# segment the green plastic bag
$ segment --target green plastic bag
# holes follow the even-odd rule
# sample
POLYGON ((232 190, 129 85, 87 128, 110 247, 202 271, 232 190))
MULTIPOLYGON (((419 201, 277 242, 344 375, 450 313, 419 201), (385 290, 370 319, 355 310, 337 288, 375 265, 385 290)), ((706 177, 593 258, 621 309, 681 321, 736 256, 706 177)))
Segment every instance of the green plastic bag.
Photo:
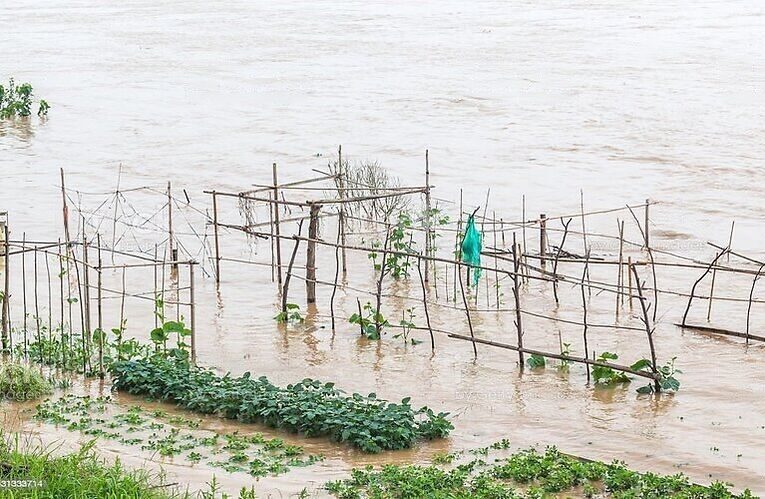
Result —
POLYGON ((481 235, 476 227, 473 213, 468 219, 467 224, 461 247, 462 257, 462 261, 474 267, 473 272, 473 285, 477 286, 479 280, 481 275, 481 269, 477 268, 482 264, 480 258, 482 247, 481 235))

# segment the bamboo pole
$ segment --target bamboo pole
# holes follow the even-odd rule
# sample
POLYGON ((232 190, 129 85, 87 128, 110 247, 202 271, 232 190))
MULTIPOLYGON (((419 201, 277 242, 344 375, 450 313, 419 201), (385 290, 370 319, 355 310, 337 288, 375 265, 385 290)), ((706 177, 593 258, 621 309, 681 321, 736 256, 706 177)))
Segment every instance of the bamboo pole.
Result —
MULTIPOLYGON (((587 276, 590 253, 589 249, 586 254, 586 262, 583 269, 582 278, 581 294, 583 310, 583 345, 585 357, 587 357, 589 352, 587 335, 588 331, 588 312, 586 295, 584 286, 587 276)), ((589 364, 586 364, 587 383, 591 383, 591 373, 589 364)))
POLYGON ((307 247, 306 274, 306 287, 307 303, 316 303, 316 239, 318 238, 319 222, 318 217, 321 205, 311 204, 310 206, 309 241, 307 247))
POLYGON ((724 250, 716 255, 714 259, 710 263, 703 273, 694 283, 692 287, 686 309, 683 316, 682 323, 683 327, 686 323, 687 317, 690 309, 692 301, 695 296, 695 291, 697 286, 710 271, 711 269, 717 262, 728 250, 724 250))
POLYGON ((540 228, 540 252, 541 264, 544 269, 546 262, 547 244, 546 221, 546 214, 540 214, 539 224, 540 228))
MULTIPOLYGON (((346 221, 345 204, 341 202, 339 210, 339 217, 341 240, 342 247, 341 251, 342 259, 342 270, 344 275, 347 273, 347 257, 345 248, 346 242, 346 221)), ((340 189, 339 194, 341 201, 344 201, 345 196, 344 179, 344 175, 348 173, 344 171, 342 157, 342 145, 338 145, 338 182, 340 189)))
POLYGON ((376 334, 378 339, 381 339, 381 331, 382 325, 380 319, 382 317, 381 312, 382 286, 385 275, 387 271, 387 257, 390 235, 390 229, 386 229, 386 235, 383 247, 382 259, 379 278, 377 282, 376 297, 375 328, 376 334))
POLYGON ((196 365, 197 356, 196 339, 196 314, 195 291, 195 272, 194 268, 195 262, 191 261, 188 263, 189 273, 189 291, 190 313, 190 325, 191 335, 190 339, 191 345, 191 361, 192 365, 196 365))
POLYGON ((9 246, 10 241, 8 224, 2 221, 0 229, 2 229, 4 240, 4 285, 2 311, 2 347, 3 351, 9 351, 10 317, 9 319, 10 311, 9 303, 10 295, 10 279, 9 264, 10 260, 9 255, 10 251, 9 246))
MULTIPOLYGON (((26 251, 21 253, 22 265, 22 294, 23 316, 23 330, 24 354, 25 360, 28 356, 28 319, 27 296, 26 271, 26 263, 25 261, 26 251)), ((26 248, 26 233, 23 231, 22 237, 22 241, 23 248, 26 248)))
POLYGON ((633 294, 632 269, 633 265, 631 255, 628 258, 628 266, 627 270, 628 276, 628 280, 629 306, 632 310, 633 302, 633 294))
POLYGON ((99 378, 105 378, 104 363, 104 341, 105 333, 103 327, 103 297, 102 274, 102 265, 101 238, 99 233, 97 239, 98 250, 97 253, 98 264, 97 273, 97 320, 98 344, 99 378))
POLYGON ((214 240, 216 273, 215 283, 219 286, 220 284, 221 277, 220 270, 221 254, 220 250, 218 218, 217 195, 216 191, 212 191, 213 213, 214 240))
MULTIPOLYGON (((425 183, 426 187, 425 196, 425 224, 426 228, 425 237, 425 255, 430 256, 432 251, 431 247, 432 243, 431 236, 432 238, 431 201, 430 177, 429 164, 429 152, 426 148, 425 155, 425 183)), ((429 265, 426 263, 424 275, 424 282, 429 283, 429 265)))
POLYGON ((557 285, 558 281, 557 274, 558 265, 561 253, 563 250, 568 232, 568 228, 572 220, 571 218, 566 222, 561 221, 564 226, 564 232, 562 238, 561 244, 556 252, 553 264, 553 290, 556 306, 559 305, 559 300, 557 290, 557 285))
POLYGON ((85 320, 86 340, 88 343, 87 351, 89 349, 92 331, 91 324, 91 311, 90 288, 89 271, 90 267, 89 262, 89 250, 87 238, 84 233, 84 222, 83 225, 83 259, 84 299, 83 304, 85 312, 85 320))
POLYGON ((281 309, 282 313, 286 315, 287 311, 289 285, 291 280, 293 267, 301 239, 300 236, 302 229, 303 222, 302 219, 299 223, 297 236, 293 236, 295 243, 290 257, 282 291, 282 305, 281 309))
MULTIPOLYGON (((617 218, 617 226, 619 233, 619 237, 620 245, 619 243, 618 265, 617 286, 617 290, 622 291, 623 287, 623 271, 624 237, 624 222, 622 219, 621 223, 617 218)), ((618 319, 620 306, 624 301, 624 295, 622 293, 616 295, 616 310, 615 314, 618 319)))
POLYGON ((649 225, 649 212, 650 200, 646 199, 645 203, 644 222, 645 231, 644 236, 646 250, 650 248, 650 243, 649 236, 650 232, 649 225))
POLYGON ((524 367, 523 338, 522 317, 520 300, 519 269, 520 263, 517 246, 515 232, 513 232, 513 262, 514 272, 512 276, 514 288, 513 290, 515 303, 516 315, 515 323, 517 334, 517 342, 519 358, 519 366, 522 371, 524 367))
MULTIPOLYGON (((175 260, 174 253, 174 248, 173 221, 172 198, 172 186, 170 180, 167 183, 167 194, 168 216, 168 259, 175 260)), ((173 268, 177 271, 177 266, 173 268)))
POLYGON ((764 263, 758 270, 757 274, 754 278, 752 284, 749 297, 749 302, 747 311, 746 324, 746 344, 749 345, 750 333, 750 319, 752 304, 753 296, 756 284, 765 265, 764 263))
POLYGON ((654 388, 657 393, 661 391, 661 386, 658 380, 658 370, 656 352, 653 339, 654 327, 652 326, 649 318, 647 301, 643 294, 641 281, 637 272, 636 268, 632 268, 639 297, 639 301, 643 315, 642 320, 645 326, 651 357, 651 368, 654 375, 654 388))
MULTIPOLYGON (((280 206, 277 204, 274 205, 274 224, 276 239, 275 237, 276 253, 277 275, 278 278, 277 283, 281 288, 282 280, 282 266, 281 249, 280 228, 280 206)), ((278 199, 279 195, 278 184, 278 180, 277 163, 272 163, 272 173, 274 188, 274 198, 278 199)))
MULTIPOLYGON (((47 252, 45 254, 45 262, 47 279, 48 291, 48 335, 49 345, 53 346, 52 319, 52 282, 51 275, 49 258, 47 252)), ((51 351, 49 349, 48 356, 48 364, 52 365, 51 351)))
POLYGON ((65 274, 64 269, 64 259, 59 245, 58 249, 59 271, 59 283, 60 305, 60 335, 62 359, 62 364, 65 370, 67 367, 67 342, 65 334, 65 319, 64 304, 65 300, 64 293, 64 278, 65 274))
MULTIPOLYGON (((417 267, 421 285, 423 297, 423 304, 427 327, 430 335, 431 343, 431 348, 433 352, 435 349, 435 344, 433 330, 431 324, 427 297, 426 286, 421 268, 421 262, 422 260, 418 258, 417 261, 417 267)), ((426 261, 426 268, 428 266, 426 261)))
POLYGON ((470 337, 473 338, 473 345, 474 357, 477 357, 477 350, 475 341, 475 337, 468 303, 465 291, 463 282, 461 269, 457 268, 457 274, 464 306, 470 333, 470 337))
POLYGON ((38 252, 35 250, 33 259, 34 263, 34 282, 33 286, 34 292, 35 321, 36 325, 36 335, 39 352, 39 362, 42 366, 44 362, 43 355, 44 350, 41 337, 39 313, 38 286, 38 252))
MULTIPOLYGON (((711 319, 711 315, 715 285, 717 269, 715 267, 712 272, 712 276, 711 280, 709 297, 708 302, 707 319, 708 323, 711 319)), ((728 259, 730 256, 728 254, 728 259)))
MULTIPOLYGON (((340 247, 339 243, 341 242, 342 229, 339 223, 338 224, 336 243, 338 244, 335 248, 335 271, 333 287, 330 302, 331 327, 333 332, 335 331, 335 310, 334 306, 340 271, 340 247)), ((302 225, 302 219, 300 223, 302 225)))

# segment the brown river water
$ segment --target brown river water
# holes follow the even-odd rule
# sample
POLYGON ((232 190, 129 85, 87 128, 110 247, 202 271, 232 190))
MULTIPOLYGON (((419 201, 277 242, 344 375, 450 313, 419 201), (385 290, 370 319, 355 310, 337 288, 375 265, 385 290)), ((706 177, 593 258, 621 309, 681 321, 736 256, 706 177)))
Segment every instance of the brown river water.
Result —
MULTIPOLYGON (((489 209, 508 220, 520 220, 524 194, 528 216, 578 213, 582 189, 586 207, 595 210, 651 200, 652 245, 707 262, 716 252, 706 241, 725 245, 734 219, 733 249, 754 258, 765 259, 763 161, 765 157, 765 4, 755 1, 358 2, 42 1, 24 1, 0 4, 0 78, 27 81, 52 105, 48 119, 0 124, 0 211, 9 211, 12 238, 47 240, 62 237, 59 168, 66 170, 73 203, 94 211, 120 181, 122 190, 149 185, 153 190, 124 194, 134 209, 148 216, 162 209, 164 183, 171 179, 178 198, 184 188, 194 208, 210 209, 205 189, 237 192, 271 180, 271 163, 277 162, 284 182, 312 176, 334 156, 339 143, 351 160, 377 160, 409 186, 424 183, 424 151, 429 148, 434 196, 455 203, 461 192, 466 206, 484 205, 489 188, 489 209)), ((425 443, 407 451, 368 456, 328 442, 280 435, 328 458, 324 462, 261 481, 177 462, 161 463, 171 479, 198 489, 215 473, 227 489, 254 484, 261 495, 281 497, 344 475, 353 466, 391 462, 426 462, 433 453, 482 446, 507 437, 514 447, 556 445, 564 451, 593 459, 622 460, 637 469, 669 473, 684 472, 700 484, 722 479, 765 495, 765 349, 762 344, 678 329, 686 298, 660 293, 656 342, 661 362, 676 356, 682 387, 677 394, 652 398, 635 394, 638 383, 611 389, 587 387, 584 367, 520 372, 515 352, 479 345, 475 360, 470 344, 438 335, 434 355, 427 343, 405 346, 390 333, 380 343, 359 339, 356 328, 341 319, 334 335, 329 326, 329 289, 321 286, 304 325, 274 326, 278 296, 268 268, 224 262, 220 291, 209 276, 197 280, 197 333, 200 363, 236 373, 250 371, 284 384, 306 377, 336 381, 342 388, 396 400, 411 395, 413 403, 451 412, 456 429, 448 440, 425 443)), ((751 276, 718 275, 715 294, 745 301, 714 303, 711 325, 744 331, 751 276)), ((562 284, 557 308, 548 284, 532 281, 523 291, 524 308, 577 321, 582 314, 579 288, 562 284)), ((558 352, 559 337, 581 356, 581 327, 525 317, 526 345, 558 352)), ((625 365, 648 354, 644 332, 601 329, 591 331, 590 348, 618 352, 625 365)), ((501 283, 503 311, 473 313, 476 335, 515 344, 511 285, 501 283)), ((3 403, 5 429, 21 428, 40 439, 71 446, 85 438, 29 421, 31 406, 3 403)), ((199 213, 179 206, 176 222, 186 249, 211 269, 190 229, 210 235, 199 213)), ((120 228, 122 248, 144 251, 163 242, 164 217, 160 213, 144 232, 120 228)), ((270 261, 268 242, 251 246, 242 238, 225 232, 223 250, 228 257, 270 261)), ((686 293, 703 270, 659 268, 658 288, 686 293)), ((627 239, 640 240, 629 212, 587 218, 587 229, 616 236, 617 218, 625 220, 627 239)), ((135 299, 127 303, 128 335, 144 336, 151 323, 151 303, 135 299)), ((365 254, 349 259, 348 285, 372 291, 376 282, 365 254)), ((433 314, 433 326, 467 335, 464 310, 440 306, 433 314)), ((159 466, 136 449, 100 442, 98 451, 134 466, 159 466)), ((590 321, 605 324, 614 322, 614 295, 592 293, 590 321)), ((345 318, 370 297, 348 289, 339 291, 337 306, 345 318)), ((319 247, 318 279, 333 280, 334 250, 319 247)), ((418 326, 425 322, 420 303, 390 298, 383 305, 395 317, 404 307, 415 306, 418 326)), ((386 285, 389 294, 420 296, 416 278, 386 285)), ((149 270, 128 273, 128 290, 143 293, 152 277, 149 270)), ((765 304, 754 304, 751 317, 752 334, 765 334, 765 304)), ((227 223, 242 223, 235 204, 227 200, 220 212, 227 223)), ((698 300, 688 322, 706 323, 707 301, 698 300)), ((594 241, 594 252, 614 259, 614 240, 594 241)), ((592 279, 613 282, 616 272, 609 266, 596 266, 592 279)), ((108 218, 88 217, 88 231, 111 230, 108 218)), ((623 307, 619 322, 640 327, 636 311, 623 307)), ((305 308, 302 281, 295 281, 290 298, 305 308)), ((208 426, 231 432, 242 426, 210 418, 208 426)), ((105 316, 117 326, 118 300, 108 302, 105 316)), ((580 275, 581 264, 560 264, 564 274, 580 275)), ((582 240, 574 234, 565 246, 581 253, 582 240)), ((321 236, 334 241, 335 224, 327 221, 321 236)), ((106 285, 118 286, 119 273, 105 274, 106 285)), ((752 270, 758 267, 733 257, 729 263, 752 270)), ((637 260, 646 258, 636 247, 627 253, 637 260)), ((530 231, 529 247, 536 248, 537 233, 530 231)), ((18 297, 20 281, 14 278, 12 293, 18 297)), ((441 205, 455 218, 455 204, 441 205)), ((119 394, 120 403, 138 400, 119 394)))

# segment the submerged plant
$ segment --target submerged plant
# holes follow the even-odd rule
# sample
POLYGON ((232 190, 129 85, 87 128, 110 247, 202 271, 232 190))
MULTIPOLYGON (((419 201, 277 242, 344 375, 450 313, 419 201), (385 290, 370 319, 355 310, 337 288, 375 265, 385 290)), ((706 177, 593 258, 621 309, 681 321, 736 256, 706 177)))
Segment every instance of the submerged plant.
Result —
MULTIPOLYGON (((659 387, 664 391, 679 391, 680 383, 674 375, 681 374, 681 370, 675 367, 676 356, 669 361, 655 371, 658 376, 659 387)), ((632 365, 631 368, 636 371, 650 371, 651 362, 647 359, 641 359, 632 365)), ((644 394, 654 393, 656 389, 653 383, 649 383, 648 385, 638 388, 636 392, 644 394)))
POLYGON ((352 314, 348 319, 349 323, 359 325, 362 333, 367 339, 376 340, 381 339, 381 333, 383 328, 390 325, 390 324, 385 318, 382 313, 378 313, 374 307, 369 301, 363 307, 363 315, 356 313, 352 314))
MULTIPOLYGON (((10 78, 7 87, 0 84, 0 119, 6 119, 18 117, 27 117, 32 114, 33 100, 33 89, 32 85, 28 83, 16 84, 13 78, 10 78)), ((41 99, 38 103, 37 116, 46 116, 50 106, 46 101, 41 99)))
POLYGON ((301 313, 299 305, 292 303, 286 303, 286 311, 282 311, 277 314, 274 318, 277 322, 282 323, 301 323, 305 320, 301 313))
MULTIPOLYGON (((622 383, 630 383, 630 378, 625 373, 606 366, 595 365, 592 369, 592 375, 596 385, 610 385, 622 383)), ((610 352, 603 352, 596 360, 604 363, 618 359, 618 355, 610 352)))

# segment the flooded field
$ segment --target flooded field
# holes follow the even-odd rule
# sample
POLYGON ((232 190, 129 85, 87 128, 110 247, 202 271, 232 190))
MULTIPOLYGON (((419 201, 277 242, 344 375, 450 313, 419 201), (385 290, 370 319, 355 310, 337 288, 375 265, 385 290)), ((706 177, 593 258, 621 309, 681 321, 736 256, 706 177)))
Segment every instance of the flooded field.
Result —
MULTIPOLYGON (((438 334, 431 352, 427 330, 412 333, 422 344, 407 345, 389 333, 380 341, 365 340, 345 318, 373 297, 354 290, 375 290, 377 278, 365 253, 349 253, 348 272, 336 298, 338 328, 330 330, 330 286, 318 286, 316 305, 306 306, 303 280, 294 280, 289 296, 307 316, 304 324, 275 324, 280 301, 270 268, 223 261, 219 289, 212 276, 209 190, 240 192, 271 181, 272 163, 278 163, 281 183, 310 177, 336 159, 338 143, 349 161, 377 161, 405 185, 425 185, 425 152, 428 148, 434 200, 455 221, 461 195, 467 212, 484 204, 502 220, 534 220, 547 213, 552 244, 560 244, 560 216, 579 213, 582 192, 587 212, 652 201, 649 234, 659 262, 672 260, 661 250, 709 263, 718 250, 706 243, 726 246, 734 219, 733 250, 755 260, 765 260, 764 216, 765 84, 765 6, 756 1, 654 2, 442 2, 436 3, 290 2, 227 2, 24 2, 0 6, 0 58, 0 77, 33 82, 37 94, 52 105, 47 119, 0 123, 0 212, 8 210, 13 239, 48 241, 63 237, 59 167, 66 171, 74 231, 80 227, 76 209, 80 207, 90 236, 100 231, 124 250, 149 253, 167 242, 163 192, 171 179, 176 198, 188 201, 176 211, 176 230, 187 256, 201 261, 195 296, 198 363, 239 375, 247 370, 283 386, 306 377, 336 382, 342 389, 394 400, 412 396, 412 404, 450 412, 455 428, 449 438, 422 443, 412 449, 371 455, 323 440, 296 437, 255 425, 251 427, 326 456, 324 461, 255 482, 251 476, 160 458, 131 447, 99 441, 97 451, 135 467, 162 465, 171 480, 198 490, 215 475, 229 491, 254 484, 260 495, 278 497, 312 489, 366 464, 429 462, 435 453, 485 446, 506 437, 514 448, 553 445, 568 453, 593 459, 621 459, 635 469, 669 474, 681 471, 700 484, 722 479, 765 495, 765 350, 762 343, 678 328, 692 284, 705 270, 658 266, 659 299, 655 339, 661 363, 675 357, 682 389, 656 398, 635 393, 638 382, 609 388, 588 386, 584 366, 519 370, 517 353, 480 344, 475 357, 470 343, 438 334), (124 191, 119 228, 111 223, 114 190, 124 191)), ((714 295, 739 301, 715 301, 707 324, 707 300, 695 300, 688 321, 743 332, 753 276, 718 273, 714 295)), ((580 288, 561 283, 557 306, 549 282, 530 281, 521 292, 527 310, 578 322, 582 317, 580 288)), ((3 428, 74 448, 87 437, 31 419, 35 404, 2 403, 3 428)), ((573 354, 584 355, 579 326, 524 316, 526 346, 552 351, 569 342, 573 354)), ((501 280, 501 310, 473 311, 472 322, 477 337, 515 344, 512 282, 501 280)), ((590 350, 616 352, 626 365, 648 354, 644 331, 628 329, 592 329, 590 350)), ((616 318, 613 294, 593 292, 588 298, 590 323, 641 327, 638 307, 621 306, 616 318)), ((386 282, 384 306, 397 322, 401 310, 415 306, 417 326, 424 326, 422 304, 400 296, 420 298, 416 271, 412 279, 386 282)), ((270 243, 223 230, 223 255, 271 264, 270 243)), ((127 336, 146 338, 154 325, 152 301, 131 300, 126 304, 127 336)), ((587 217, 587 231, 618 236, 617 219, 625 221, 627 240, 641 240, 629 211, 587 217)), ((431 310, 432 328, 470 334, 461 302, 431 310)), ((752 335, 765 334, 765 293, 756 287, 749 321, 752 335)), ((320 245, 317 255, 317 280, 332 282, 335 272, 335 250, 320 245)), ((127 274, 126 289, 139 293, 151 288, 152 270, 138 269, 127 274)), ((592 238, 592 256, 615 259, 619 240, 592 238)), ((231 225, 244 223, 235 201, 220 202, 220 218, 231 225)), ((242 430, 242 424, 205 416, 203 427, 223 432, 242 430)), ((103 309, 107 328, 119 326, 120 300, 110 299, 103 309)), ((591 281, 615 282, 616 268, 593 264, 591 281)), ((371 228, 357 225, 348 239, 361 246, 376 237, 371 228)), ((441 270, 432 284, 448 296, 456 283, 441 270)), ((321 219, 321 238, 335 242, 336 220, 321 219)), ((74 388, 94 395, 109 393, 109 381, 74 388)), ((121 271, 104 271, 105 287, 119 290, 121 271)), ((584 240, 572 232, 565 249, 583 255, 584 240)), ((754 272, 760 266, 732 255, 725 262, 754 272)), ((563 274, 581 275, 582 262, 560 262, 563 274)), ((527 229, 529 252, 538 250, 539 228, 527 229)), ((159 405, 116 392, 117 403, 159 405)), ((628 246, 624 255, 643 262, 647 252, 628 246)), ((437 254, 448 259, 454 241, 442 240, 437 254)), ((20 296, 22 281, 13 279, 10 296, 20 296)), ((487 309, 482 283, 476 308, 487 309)), ((709 295, 709 276, 695 294, 709 295)), ((296 233, 296 224, 284 224, 282 234, 296 233)), ((293 242, 282 243, 285 261, 293 242)))

